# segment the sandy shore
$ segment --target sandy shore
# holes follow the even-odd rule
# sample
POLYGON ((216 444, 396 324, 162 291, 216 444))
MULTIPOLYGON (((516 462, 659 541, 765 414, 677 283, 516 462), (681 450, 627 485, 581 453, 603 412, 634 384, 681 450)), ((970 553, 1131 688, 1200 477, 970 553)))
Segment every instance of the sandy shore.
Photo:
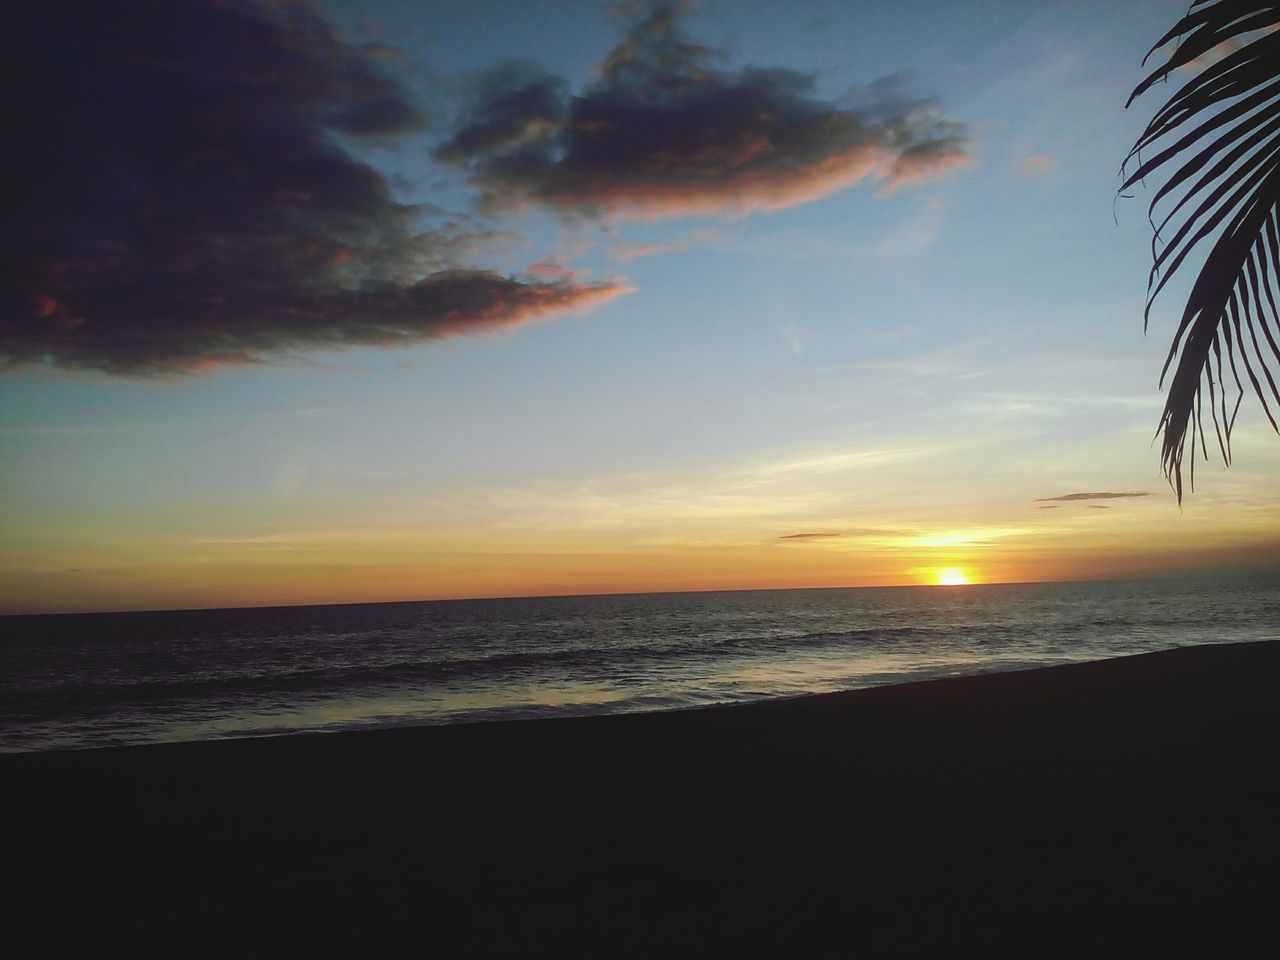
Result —
POLYGON ((7 871, 24 889, 8 912, 54 948, 65 936, 159 948, 226 945, 237 955, 276 953, 279 936, 296 952, 317 947, 364 951, 392 940, 437 956, 551 952, 654 956, 752 948, 796 955, 891 956, 996 948, 1030 957, 1084 949, 1092 955, 1122 955, 1199 944, 1221 955, 1243 955, 1255 936, 1274 938, 1280 873, 1280 643, 1195 648, 1096 663, 683 713, 521 722, 0 757, 8 814, 7 871))

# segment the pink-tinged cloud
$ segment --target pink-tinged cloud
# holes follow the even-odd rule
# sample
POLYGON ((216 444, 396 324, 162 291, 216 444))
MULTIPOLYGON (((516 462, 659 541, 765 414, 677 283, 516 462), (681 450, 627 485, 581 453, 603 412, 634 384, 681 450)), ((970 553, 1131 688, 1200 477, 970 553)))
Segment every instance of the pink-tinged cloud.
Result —
POLYGON ((648 244, 640 244, 625 242, 619 242, 609 246, 609 253, 616 260, 623 261, 686 252, 689 248, 688 243, 648 244))
POLYGON ((551 257, 546 257, 532 263, 527 267, 525 272, 531 276, 541 279, 569 282, 575 282, 581 279, 586 275, 586 271, 572 268, 551 257))
MULTIPOLYGON (((1199 70, 1225 59, 1258 39, 1280 30, 1280 24, 1268 24, 1260 29, 1229 37, 1199 56, 1192 59, 1178 68, 1179 71, 1192 71, 1199 70)), ((1169 48, 1171 53, 1176 47, 1175 43, 1169 48)), ((1259 4, 1259 10, 1265 5, 1259 4)))
POLYGON ((1032 154, 1020 160, 1015 166, 1017 172, 1027 176, 1038 176, 1045 175, 1053 171, 1057 165, 1056 160, 1044 154, 1032 154))
POLYGON ((479 270, 440 271, 410 285, 390 285, 356 290, 274 291, 270 297, 230 294, 218 302, 199 304, 180 299, 167 304, 137 294, 123 311, 91 310, 91 319, 70 325, 57 315, 44 324, 0 323, 0 365, 39 362, 129 376, 169 376, 199 373, 219 366, 261 363, 295 351, 357 347, 403 347, 426 341, 471 334, 490 333, 556 315, 589 309, 632 291, 622 282, 578 283, 562 281, 526 282, 479 270))
POLYGON ((922 184, 939 177, 952 170, 973 166, 973 159, 967 152, 963 143, 956 138, 946 138, 941 140, 915 145, 906 149, 893 158, 883 175, 886 180, 883 192, 890 192, 903 187, 922 184))
POLYGON ((877 96, 860 109, 844 109, 814 96, 814 78, 791 70, 753 67, 737 71, 716 70, 707 49, 683 38, 677 6, 664 3, 649 10, 605 60, 598 83, 571 97, 565 80, 528 65, 508 65, 479 76, 450 136, 435 151, 438 158, 466 169, 488 208, 540 205, 567 215, 604 215, 651 219, 684 215, 773 210, 810 202, 865 182, 880 184, 885 192, 928 181, 970 163, 964 128, 941 116, 930 101, 903 98, 891 84, 872 85, 877 96))
POLYGON ((457 263, 482 233, 454 219, 432 229, 421 224, 425 209, 399 204, 383 176, 342 149, 336 137, 379 138, 421 128, 422 119, 407 91, 379 71, 387 51, 345 45, 308 3, 257 4, 248 0, 134 0, 126 4, 81 4, 73 17, 58 3, 17 7, 5 28, 16 38, 18 82, 5 88, 7 114, 24 136, 8 154, 13 181, 22 184, 6 211, 5 282, 0 288, 0 367, 37 362, 135 376, 185 374, 224 364, 262 363, 281 353, 355 346, 400 346, 450 336, 499 330, 559 313, 590 308, 630 290, 621 282, 586 283, 566 274, 516 279, 457 263))

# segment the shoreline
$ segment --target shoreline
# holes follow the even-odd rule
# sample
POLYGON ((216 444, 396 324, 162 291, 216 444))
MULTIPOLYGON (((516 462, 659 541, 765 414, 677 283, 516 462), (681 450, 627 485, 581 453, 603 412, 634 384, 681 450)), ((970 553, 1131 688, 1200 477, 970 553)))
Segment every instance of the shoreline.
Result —
POLYGON ((621 955, 694 952, 728 945, 789 949, 846 934, 844 954, 911 955, 977 944, 997 946, 1038 930, 1081 943, 1106 935, 1177 946, 1196 936, 1220 950, 1266 929, 1280 884, 1280 773, 1272 757, 1280 727, 1280 640, 1178 649, 1086 663, 922 681, 829 694, 661 712, 488 722, 0 755, 17 834, 9 859, 31 894, 12 914, 33 921, 50 909, 95 917, 137 945, 156 944, 161 929, 207 929, 232 938, 265 929, 299 944, 395 942, 425 930, 449 943, 462 936, 473 954, 551 949, 621 955))
MULTIPOLYGON (((749 696, 742 699, 647 708, 643 707, 615 709, 612 702, 543 708, 533 707, 490 708, 451 715, 446 719, 410 718, 387 723, 363 723, 352 726, 276 728, 261 733, 248 731, 186 739, 156 739, 122 743, 12 749, 0 747, 0 764, 6 758, 15 756, 113 753, 152 748, 178 749, 216 743, 242 743, 251 741, 376 735, 393 731, 421 731, 442 728, 597 720, 610 717, 685 714, 756 707, 858 695, 874 690, 903 687, 1011 673, 1028 673, 1065 666, 1078 666, 1183 649, 1174 647, 1140 654, 1120 654, 1100 660, 1064 660, 1052 663, 1024 663, 1012 666, 953 672, 941 667, 940 672, 914 676, 907 674, 891 681, 818 692, 749 696), (513 710, 510 715, 498 711, 513 710)), ((1234 646, 1266 641, 1246 641, 1233 644, 1191 644, 1187 646, 1234 646)))

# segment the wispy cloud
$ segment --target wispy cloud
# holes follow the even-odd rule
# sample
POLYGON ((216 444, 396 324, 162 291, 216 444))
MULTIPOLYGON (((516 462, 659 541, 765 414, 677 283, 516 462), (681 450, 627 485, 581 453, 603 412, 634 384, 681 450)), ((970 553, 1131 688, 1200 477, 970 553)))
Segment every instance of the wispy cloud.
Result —
POLYGON ((553 257, 545 257, 531 264, 525 269, 528 274, 537 278, 568 282, 576 282, 583 278, 585 271, 569 267, 553 257))
POLYGON ((610 245, 609 252, 614 259, 621 261, 627 261, 640 258, 672 254, 686 252, 689 248, 689 244, 684 242, 657 244, 639 244, 622 241, 610 245))
POLYGON ((792 324, 782 324, 777 327, 778 333, 787 343, 793 355, 798 356, 803 356, 807 348, 807 344, 802 331, 792 324))
POLYGON ((736 71, 716 70, 709 50, 687 38, 680 27, 680 4, 659 2, 642 15, 604 62, 598 82, 574 96, 564 79, 527 64, 507 64, 476 77, 473 94, 436 154, 439 159, 466 168, 489 208, 538 204, 569 215, 604 214, 650 219, 691 214, 776 209, 812 201, 870 179, 885 192, 932 179, 971 162, 964 126, 943 116, 931 100, 905 97, 894 80, 873 86, 861 106, 846 109, 815 96, 813 76, 781 68, 751 67, 736 71))
POLYGON ((997 526, 955 529, 927 533, 908 538, 903 545, 938 548, 946 548, 986 546, 1005 538, 1021 536, 1042 532, 1032 528, 1017 526, 997 526))
POLYGON ((1109 500, 1152 496, 1150 492, 1130 492, 1080 492, 1051 497, 1037 498, 1037 502, 1066 502, 1096 500, 1109 500))
MULTIPOLYGON (((1190 60, 1178 68, 1179 71, 1195 71, 1214 64, 1237 52, 1251 43, 1280 29, 1280 25, 1270 24, 1258 30, 1249 31, 1233 37, 1229 37, 1201 55, 1190 60)), ((1177 41, 1166 48, 1170 57, 1176 51, 1177 41)))
POLYGON ((1026 176, 1042 176, 1052 172, 1057 166, 1057 161, 1044 154, 1031 154, 1018 161, 1015 165, 1015 170, 1026 176))
POLYGON ((191 0, 183 3, 87 5, 69 17, 60 5, 26 4, 6 26, 19 52, 21 82, 6 85, 5 107, 22 143, 8 152, 12 180, 23 185, 6 207, 7 248, 6 269, 13 282, 0 301, 0 366, 41 362, 129 375, 183 374, 222 364, 254 363, 293 351, 354 345, 391 346, 507 327, 543 316, 597 304, 628 291, 621 281, 525 280, 467 267, 459 260, 474 245, 479 227, 457 219, 424 225, 429 210, 396 202, 386 178, 339 146, 339 140, 375 141, 423 128, 426 123, 408 92, 380 70, 387 51, 346 45, 308 3, 258 4, 243 0, 191 0))
POLYGON ((862 450, 814 451, 771 460, 743 468, 736 477, 739 483, 749 485, 764 483, 772 484, 798 476, 806 478, 871 468, 945 455, 946 449, 921 445, 910 447, 872 447, 862 450))
POLYGON ((981 527, 930 529, 874 528, 853 528, 836 531, 804 532, 777 537, 779 541, 801 542, 817 542, 839 539, 857 540, 860 544, 892 549, 952 549, 990 546, 999 540, 1042 532, 1028 527, 1007 525, 981 527))
POLYGON ((928 205, 915 215, 890 229, 876 241, 865 245, 858 252, 868 252, 882 257, 893 258, 903 258, 917 255, 932 246, 938 235, 941 222, 940 211, 936 205, 928 205))
POLYGON ((778 537, 777 540, 793 541, 818 540, 840 538, 860 539, 883 538, 898 538, 915 536, 916 532, 898 529, 869 527, 867 528, 852 528, 828 532, 801 532, 778 537))

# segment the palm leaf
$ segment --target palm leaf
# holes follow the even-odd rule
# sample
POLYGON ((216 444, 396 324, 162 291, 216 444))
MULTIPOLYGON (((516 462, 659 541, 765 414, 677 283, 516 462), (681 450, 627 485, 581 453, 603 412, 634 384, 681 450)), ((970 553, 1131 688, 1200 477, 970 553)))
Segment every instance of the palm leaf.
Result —
POLYGON ((1158 51, 1175 44, 1171 52, 1135 89, 1126 104, 1182 69, 1197 71, 1159 109, 1124 160, 1122 192, 1156 174, 1165 178, 1149 205, 1154 240, 1144 324, 1148 322, 1155 299, 1187 260, 1207 246, 1179 321, 1159 382, 1169 381, 1160 425, 1163 469, 1182 501, 1184 457, 1188 455, 1192 485, 1198 436, 1202 457, 1209 456, 1203 413, 1207 405, 1222 460, 1229 465, 1231 435, 1247 381, 1273 428, 1280 434, 1272 403, 1280 413, 1280 389, 1271 368, 1280 369, 1280 319, 1274 287, 1280 287, 1280 14, 1280 5, 1236 0, 1194 0, 1189 11, 1148 53, 1143 65, 1158 51))

